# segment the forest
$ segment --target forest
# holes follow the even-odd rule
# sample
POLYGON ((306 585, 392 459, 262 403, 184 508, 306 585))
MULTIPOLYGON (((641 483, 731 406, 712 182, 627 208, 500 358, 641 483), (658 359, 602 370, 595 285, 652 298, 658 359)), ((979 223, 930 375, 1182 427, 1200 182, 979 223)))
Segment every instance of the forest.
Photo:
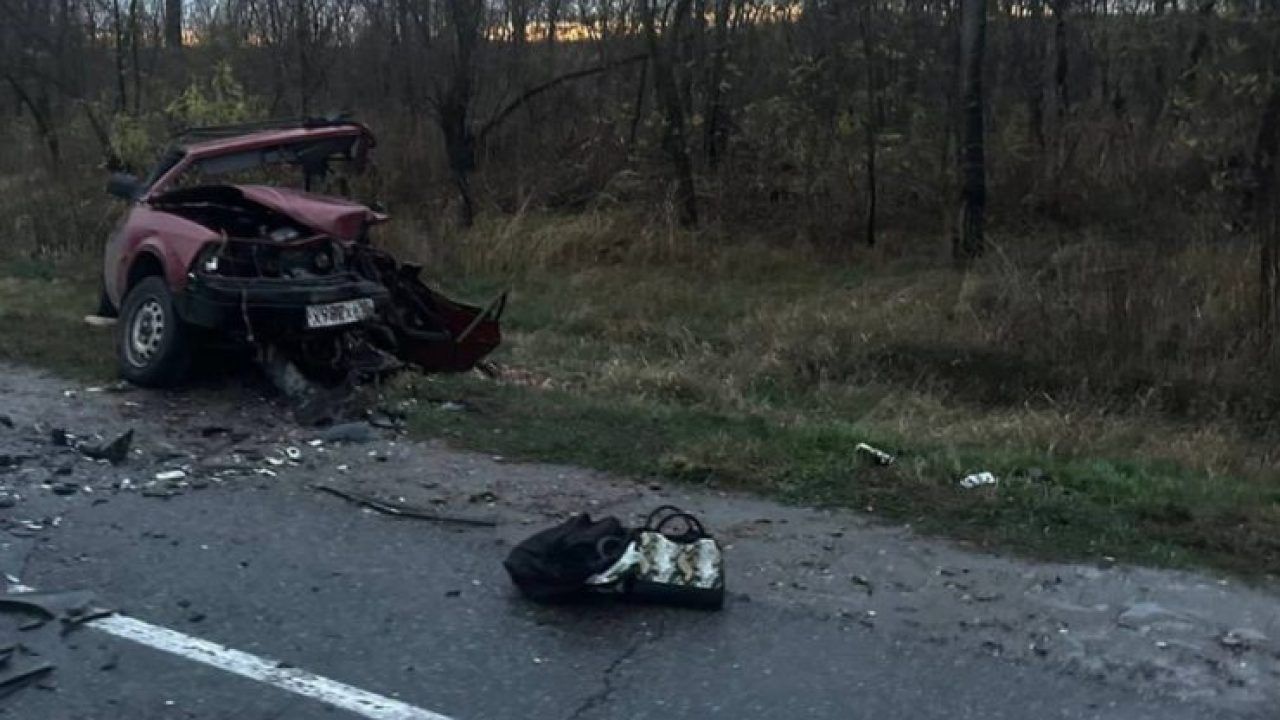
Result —
POLYGON ((1085 535, 1157 540, 1246 558, 1277 553, 1280 408, 1280 1, 1266 0, 0 0, 0 313, 11 345, 0 357, 94 367, 93 349, 66 348, 93 301, 93 273, 121 207, 101 191, 109 170, 145 173, 170 135, 186 127, 349 112, 377 134, 376 168, 358 190, 397 218, 378 241, 423 261, 431 275, 463 290, 512 287, 513 341, 502 359, 515 380, 505 389, 463 387, 490 402, 509 445, 480 428, 425 420, 428 431, 482 436, 478 445, 618 469, 779 488, 782 493, 918 513, 936 477, 987 467, 1010 473, 1045 468, 1062 486, 1001 509, 958 500, 933 510, 976 526, 1004 513, 1018 523, 1071 522, 1085 535), (920 456, 903 480, 832 490, 846 439, 867 435, 920 456), (584 430, 576 443, 551 438, 564 422, 584 430))

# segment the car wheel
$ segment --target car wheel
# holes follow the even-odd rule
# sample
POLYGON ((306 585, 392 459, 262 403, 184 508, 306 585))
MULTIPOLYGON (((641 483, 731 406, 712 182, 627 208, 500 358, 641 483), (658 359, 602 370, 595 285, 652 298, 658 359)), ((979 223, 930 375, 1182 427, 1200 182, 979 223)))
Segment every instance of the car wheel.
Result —
POLYGON ((185 375, 190 359, 190 332, 177 314, 170 291, 162 277, 152 276, 143 279, 127 293, 123 302, 117 327, 117 352, 122 378, 138 385, 161 388, 176 383, 185 375))

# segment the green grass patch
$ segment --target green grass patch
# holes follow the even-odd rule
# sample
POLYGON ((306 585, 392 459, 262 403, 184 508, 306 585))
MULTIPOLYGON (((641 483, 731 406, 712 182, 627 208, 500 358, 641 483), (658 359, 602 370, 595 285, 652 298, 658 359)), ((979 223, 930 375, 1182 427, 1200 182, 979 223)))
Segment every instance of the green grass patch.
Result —
POLYGON ((413 383, 407 392, 423 400, 412 416, 412 430, 421 435, 445 438, 464 446, 516 459, 576 464, 634 476, 660 478, 714 488, 753 491, 790 502, 862 509, 891 520, 909 522, 923 530, 1046 558, 1099 559, 1105 555, 1147 564, 1177 566, 1204 563, 1251 575, 1277 568, 1277 497, 1265 497, 1258 486, 1231 478, 1208 478, 1161 461, 1064 458, 1029 452, 990 451, 982 448, 915 445, 877 424, 807 421, 781 422, 761 415, 716 412, 656 401, 641 401, 505 384, 465 375, 413 383), (853 452, 859 441, 898 452, 897 464, 878 467, 853 452), (991 470, 1002 479, 995 488, 961 489, 956 480, 978 469, 991 470), (441 409, 443 402, 464 400, 465 411, 441 409))
POLYGON ((97 282, 85 271, 83 262, 54 263, 27 259, 0 261, 0 360, 42 367, 62 375, 84 380, 102 380, 114 377, 115 364, 110 328, 89 327, 82 319, 97 308, 97 282))

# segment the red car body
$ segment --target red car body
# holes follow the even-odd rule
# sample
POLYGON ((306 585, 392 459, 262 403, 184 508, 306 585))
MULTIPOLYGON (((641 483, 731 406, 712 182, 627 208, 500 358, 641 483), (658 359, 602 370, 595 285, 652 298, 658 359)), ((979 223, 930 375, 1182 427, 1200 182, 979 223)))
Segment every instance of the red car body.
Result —
MULTIPOLYGON (((106 248, 103 274, 106 297, 113 308, 119 308, 131 282, 141 276, 142 264, 151 272, 157 264, 171 290, 178 294, 186 288, 190 269, 201 251, 209 245, 221 241, 222 235, 216 229, 153 206, 179 178, 203 161, 267 148, 332 139, 350 138, 363 144, 365 150, 373 145, 373 137, 365 126, 353 123, 326 127, 301 127, 270 130, 182 145, 175 150, 176 162, 162 164, 145 183, 106 248)), ((248 200, 300 221, 312 230, 348 242, 354 242, 366 227, 385 221, 387 216, 346 199, 263 185, 230 185, 248 200)))
MULTIPOLYGON (((400 263, 370 244, 369 229, 388 219, 382 212, 341 197, 310 192, 313 183, 330 181, 335 164, 362 170, 374 139, 367 127, 348 120, 278 121, 260 125, 199 129, 180 137, 145 180, 119 175, 113 177, 108 191, 130 202, 126 215, 104 251, 102 314, 117 316, 117 348, 122 376, 141 385, 168 385, 180 380, 193 354, 193 345, 215 334, 287 350, 297 364, 334 379, 390 366, 387 355, 430 371, 459 371, 471 368, 500 343, 498 323, 506 294, 482 309, 456 303, 429 289, 418 279, 418 268, 400 263), (291 189, 274 182, 278 170, 301 171, 305 189, 291 189), (233 182, 237 175, 265 176, 274 184, 233 182)), ((338 177, 340 191, 349 178, 338 177)))

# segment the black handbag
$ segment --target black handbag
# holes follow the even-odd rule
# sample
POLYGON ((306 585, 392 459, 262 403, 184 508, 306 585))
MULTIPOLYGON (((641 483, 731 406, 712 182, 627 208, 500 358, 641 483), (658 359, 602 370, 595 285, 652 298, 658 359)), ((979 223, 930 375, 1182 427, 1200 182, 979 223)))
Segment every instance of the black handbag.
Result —
POLYGON ((631 533, 613 516, 594 522, 586 513, 574 516, 557 526, 540 532, 521 542, 510 551, 504 565, 512 580, 524 595, 536 601, 551 602, 571 599, 586 589, 586 580, 615 564, 628 548, 631 533))

